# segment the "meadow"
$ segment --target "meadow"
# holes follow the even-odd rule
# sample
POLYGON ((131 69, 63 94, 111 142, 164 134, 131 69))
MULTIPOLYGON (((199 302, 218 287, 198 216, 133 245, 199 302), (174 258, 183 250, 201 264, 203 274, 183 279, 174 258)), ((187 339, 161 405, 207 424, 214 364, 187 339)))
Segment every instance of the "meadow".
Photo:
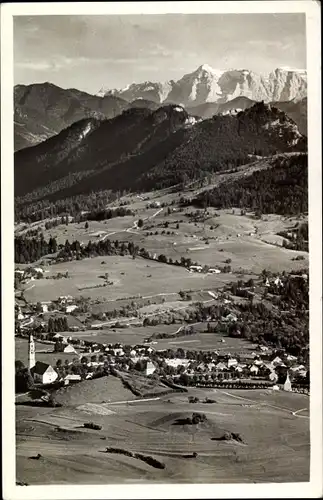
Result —
POLYGON ((39 279, 25 285, 24 294, 28 302, 46 301, 55 300, 60 296, 67 295, 96 299, 100 298, 110 300, 141 296, 151 296, 193 289, 211 289, 221 288, 224 284, 232 282, 234 278, 229 274, 208 275, 196 273, 189 273, 185 268, 161 263, 157 261, 148 261, 137 257, 135 261, 129 256, 105 256, 85 259, 79 261, 65 262, 51 265, 46 268, 46 277, 68 272, 69 277, 56 280, 46 279, 39 279), (109 280, 114 284, 103 287, 96 287, 103 284, 104 280, 100 276, 109 273, 109 280))
MULTIPOLYGON (((277 394, 270 390, 256 391, 236 391, 193 389, 184 394, 169 394, 153 400, 136 400, 127 389, 121 389, 122 398, 109 403, 106 398, 111 393, 115 398, 118 385, 110 375, 105 382, 105 388, 97 391, 86 388, 86 394, 80 393, 82 386, 70 387, 63 408, 49 409, 36 415, 22 406, 17 407, 17 480, 33 484, 98 484, 135 482, 148 483, 190 483, 194 476, 194 482, 203 483, 301 482, 309 480, 309 416, 292 413, 308 407, 308 397, 297 394, 277 394), (159 470, 130 457, 105 453, 107 445, 152 456, 165 464, 165 469, 159 470), (208 421, 197 425, 179 423, 196 411, 204 413, 208 421), (240 433, 243 443, 219 440, 226 431, 240 433), (188 404, 189 395, 196 395, 201 399, 208 397, 217 401, 212 404, 188 404), (81 428, 85 421, 92 421, 102 426, 100 431, 92 431, 81 428), (28 456, 42 453, 42 458, 37 461, 28 460, 28 456), (188 458, 193 452, 197 453, 196 458, 188 458)), ((89 381, 87 385, 93 384, 99 381, 89 381)))

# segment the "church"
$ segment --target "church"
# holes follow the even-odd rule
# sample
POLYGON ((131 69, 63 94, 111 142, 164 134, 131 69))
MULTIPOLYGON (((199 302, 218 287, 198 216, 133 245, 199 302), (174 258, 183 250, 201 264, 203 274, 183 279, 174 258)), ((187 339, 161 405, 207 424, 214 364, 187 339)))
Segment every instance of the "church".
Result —
POLYGON ((28 367, 35 382, 36 383, 45 384, 49 384, 54 382, 58 377, 57 373, 52 366, 46 363, 39 361, 36 362, 36 357, 35 344, 32 333, 29 335, 28 350, 28 367))

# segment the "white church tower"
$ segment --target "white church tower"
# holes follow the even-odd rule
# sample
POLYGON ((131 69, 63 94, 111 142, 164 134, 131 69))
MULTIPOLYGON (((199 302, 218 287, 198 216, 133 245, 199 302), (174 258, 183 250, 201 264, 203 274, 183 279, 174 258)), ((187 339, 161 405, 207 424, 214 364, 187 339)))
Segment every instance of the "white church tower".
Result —
POLYGON ((33 368, 34 367, 36 363, 35 356, 35 343, 32 334, 29 335, 28 350, 28 366, 29 370, 33 368))
POLYGON ((289 372, 287 372, 286 380, 283 387, 284 391, 288 391, 288 392, 292 391, 292 387, 289 375, 289 372))

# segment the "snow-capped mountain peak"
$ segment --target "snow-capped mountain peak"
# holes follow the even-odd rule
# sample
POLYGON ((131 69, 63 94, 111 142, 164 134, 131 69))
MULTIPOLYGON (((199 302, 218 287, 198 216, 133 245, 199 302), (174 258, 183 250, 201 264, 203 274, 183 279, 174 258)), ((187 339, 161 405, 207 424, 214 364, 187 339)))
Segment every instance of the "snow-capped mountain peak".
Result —
POLYGON ((105 91, 103 87, 97 95, 111 94, 131 102, 139 98, 150 100, 158 104, 165 103, 174 103, 190 107, 211 102, 225 103, 240 96, 246 97, 252 100, 265 102, 298 100, 307 96, 307 75, 306 70, 296 69, 285 67, 277 68, 268 75, 261 75, 247 69, 231 69, 227 70, 215 69, 206 63, 199 66, 195 71, 186 74, 177 81, 157 82, 151 82, 133 83, 119 90, 105 91))

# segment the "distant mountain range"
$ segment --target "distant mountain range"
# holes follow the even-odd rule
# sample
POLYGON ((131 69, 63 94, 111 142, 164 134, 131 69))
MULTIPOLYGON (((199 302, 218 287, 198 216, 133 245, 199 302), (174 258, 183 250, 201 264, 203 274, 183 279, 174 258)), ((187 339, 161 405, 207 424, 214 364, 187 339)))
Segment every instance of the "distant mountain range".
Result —
POLYGON ((306 151, 307 141, 300 133, 295 123, 286 114, 275 107, 261 103, 256 104, 236 114, 219 115, 203 120, 189 115, 183 107, 176 105, 166 105, 152 111, 146 107, 128 109, 114 118, 108 119, 87 118, 77 122, 53 137, 33 147, 18 151, 15 155, 15 196, 25 196, 29 202, 43 199, 56 200, 103 189, 119 190, 123 189, 138 190, 166 187, 179 183, 202 178, 209 173, 235 167, 250 161, 249 155, 270 156, 277 153, 292 151, 306 151))
POLYGON ((113 118, 127 109, 134 107, 156 109, 163 103, 181 104, 191 114, 207 119, 217 113, 229 112, 235 109, 242 110, 258 101, 270 102, 284 101, 284 109, 298 124, 302 133, 306 133, 307 122, 306 117, 306 106, 302 100, 306 97, 307 85, 306 72, 298 70, 277 69, 266 78, 247 70, 217 71, 204 64, 194 72, 184 76, 176 82, 159 83, 147 82, 131 85, 121 90, 101 90, 96 96, 74 89, 63 89, 48 82, 37 84, 15 86, 14 95, 15 151, 34 145, 58 133, 71 124, 85 118, 93 117, 97 119, 113 118), (291 99, 293 104, 286 105, 291 99))
POLYGON ((134 83, 122 89, 100 89, 99 96, 112 95, 130 101, 140 98, 148 99, 159 104, 164 103, 175 103, 187 107, 202 105, 208 102, 224 103, 240 96, 247 97, 252 100, 265 102, 298 100, 307 96, 307 71, 285 68, 277 68, 268 75, 261 75, 247 69, 238 70, 236 69, 223 71, 214 69, 205 63, 191 73, 185 75, 177 81, 171 80, 165 83, 155 82, 134 83))
POLYGON ((87 117, 94 117, 98 119, 104 119, 116 116, 129 107, 129 103, 120 98, 112 96, 107 96, 103 98, 85 93, 75 89, 64 89, 47 82, 42 84, 20 85, 15 86, 14 91, 14 97, 15 151, 38 143, 56 134, 73 123, 87 117))

